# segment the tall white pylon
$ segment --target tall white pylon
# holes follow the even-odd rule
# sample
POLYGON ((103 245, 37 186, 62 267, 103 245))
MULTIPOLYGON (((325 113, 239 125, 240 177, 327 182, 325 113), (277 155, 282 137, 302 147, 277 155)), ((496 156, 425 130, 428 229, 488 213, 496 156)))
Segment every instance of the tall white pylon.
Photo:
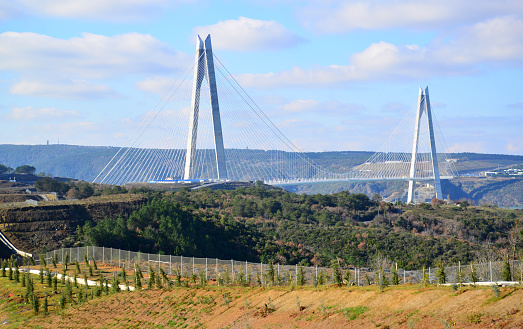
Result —
POLYGON ((422 89, 420 86, 418 101, 414 134, 414 138, 412 150, 412 154, 410 167, 409 184, 408 190, 407 203, 412 203, 414 198, 414 188, 416 184, 416 168, 418 148, 419 136, 422 113, 426 113, 428 128, 429 132, 430 146, 432 167, 434 176, 434 187, 436 191, 436 199, 442 199, 442 194, 439 170, 436 148, 435 143, 429 94, 428 87, 426 87, 424 95, 422 89))
POLYGON ((219 106, 211 41, 210 35, 208 35, 204 43, 198 35, 197 40, 195 60, 194 76, 192 94, 190 118, 187 145, 184 175, 184 179, 194 179, 194 162, 196 153, 198 124, 200 97, 200 91, 204 76, 209 85, 214 135, 215 155, 218 179, 227 179, 227 172, 225 164, 225 156, 219 106))

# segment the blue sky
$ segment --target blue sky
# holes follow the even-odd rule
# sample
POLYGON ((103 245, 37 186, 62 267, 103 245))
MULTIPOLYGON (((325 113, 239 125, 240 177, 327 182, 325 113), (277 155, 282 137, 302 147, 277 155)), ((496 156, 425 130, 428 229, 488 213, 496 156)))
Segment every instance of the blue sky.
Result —
POLYGON ((378 1, 257 1, 77 0, 0 0, 0 144, 42 144, 46 141, 85 145, 120 145, 131 132, 129 124, 151 109, 174 77, 194 56, 195 36, 211 34, 215 54, 277 126, 303 151, 342 150, 377 150, 416 101, 419 86, 429 86, 434 111, 450 151, 513 154, 523 155, 523 96, 521 82, 523 75, 523 2, 510 0, 487 1, 453 0, 420 1, 406 0, 378 1))

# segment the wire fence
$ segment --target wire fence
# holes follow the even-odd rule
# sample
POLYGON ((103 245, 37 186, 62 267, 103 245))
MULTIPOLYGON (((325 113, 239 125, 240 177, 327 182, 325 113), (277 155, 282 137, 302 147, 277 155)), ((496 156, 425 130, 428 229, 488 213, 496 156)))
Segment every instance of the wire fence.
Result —
MULTIPOLYGON (((91 246, 64 248, 48 252, 43 256, 48 264, 53 258, 61 264, 68 258, 68 262, 81 261, 86 258, 100 263, 132 270, 139 264, 142 271, 147 273, 151 269, 158 272, 160 268, 168 275, 178 274, 183 277, 197 276, 208 280, 236 282, 264 285, 269 283, 281 285, 285 285, 293 283, 314 285, 335 284, 335 269, 328 267, 270 264, 212 258, 204 258, 177 256, 136 252, 110 248, 91 246)), ((518 281, 522 285, 523 277, 523 262, 519 260, 508 261, 510 268, 510 280, 503 280, 504 262, 499 261, 484 263, 444 267, 445 283, 489 282, 518 281)), ((360 286, 378 283, 382 276, 392 283, 395 271, 399 283, 441 283, 441 272, 438 276, 439 268, 429 268, 422 270, 407 270, 391 268, 378 269, 359 267, 341 268, 341 274, 346 284, 352 284, 360 286)))

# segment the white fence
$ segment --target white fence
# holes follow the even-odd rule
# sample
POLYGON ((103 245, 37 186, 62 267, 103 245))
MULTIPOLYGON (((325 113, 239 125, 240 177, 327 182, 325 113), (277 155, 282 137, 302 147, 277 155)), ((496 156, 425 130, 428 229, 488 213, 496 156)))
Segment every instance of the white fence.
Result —
MULTIPOLYGON (((167 275, 173 275, 178 273, 182 276, 188 277, 193 275, 204 276, 208 280, 216 280, 226 274, 233 282, 243 278, 246 282, 263 284, 270 280, 270 265, 262 263, 253 263, 245 261, 225 260, 214 258, 202 258, 142 253, 102 247, 88 246, 65 248, 45 253, 45 258, 48 265, 55 257, 59 263, 63 263, 67 254, 70 262, 77 260, 82 263, 85 254, 89 260, 93 259, 98 263, 121 267, 131 270, 138 264, 143 272, 148 272, 150 266, 155 272, 161 267, 167 275)), ((479 282, 502 282, 503 262, 490 262, 478 264, 445 267, 446 283, 471 282, 471 275, 473 268, 479 282)), ((296 265, 287 265, 273 264, 275 284, 288 284, 292 281, 297 283, 299 272, 303 273, 305 284, 312 284, 319 281, 324 284, 334 284, 333 269, 329 267, 300 267, 296 265)), ((358 285, 365 285, 378 282, 381 271, 369 268, 350 267, 341 269, 342 276, 349 279, 351 283, 358 285)), ((411 271, 398 269, 399 283, 419 283, 423 281, 423 270, 415 270, 411 271)), ((523 281, 523 262, 519 260, 509 262, 511 270, 511 281, 523 281)), ((438 283, 437 272, 439 268, 427 268, 424 273, 428 278, 429 283, 438 283)), ((391 283, 392 277, 391 269, 384 269, 383 272, 391 283)))

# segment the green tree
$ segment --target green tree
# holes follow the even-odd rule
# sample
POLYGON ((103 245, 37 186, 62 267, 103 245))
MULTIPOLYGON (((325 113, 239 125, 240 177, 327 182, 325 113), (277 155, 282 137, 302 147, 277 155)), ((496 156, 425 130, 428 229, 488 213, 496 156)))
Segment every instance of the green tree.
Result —
POLYGON ((23 165, 18 167, 17 167, 14 172, 16 174, 34 174, 36 170, 36 168, 32 166, 28 165, 23 165))
POLYGON ((70 189, 70 185, 67 184, 48 177, 45 177, 40 179, 35 182, 35 188, 36 188, 38 192, 47 191, 45 192, 50 192, 65 193, 70 189))
POLYGON ((503 263, 502 278, 503 281, 512 281, 512 277, 510 265, 510 264, 507 258, 503 263))
POLYGON ((438 280, 438 284, 445 284, 446 282, 446 275, 444 266, 443 262, 439 262, 438 265, 438 269, 436 273, 436 276, 438 280))
POLYGON ((399 277, 397 267, 397 263, 391 267, 392 279, 391 281, 392 285, 399 285, 399 277))
POLYGON ((8 167, 2 164, 0 164, 0 174, 3 174, 8 172, 8 167))
POLYGON ((300 264, 298 267, 297 278, 296 277, 297 285, 297 286, 301 286, 305 285, 305 278, 303 270, 303 268, 300 264))
POLYGON ((331 266, 333 270, 333 276, 334 284, 341 284, 342 282, 342 276, 340 266, 338 261, 337 260, 333 260, 331 266))

